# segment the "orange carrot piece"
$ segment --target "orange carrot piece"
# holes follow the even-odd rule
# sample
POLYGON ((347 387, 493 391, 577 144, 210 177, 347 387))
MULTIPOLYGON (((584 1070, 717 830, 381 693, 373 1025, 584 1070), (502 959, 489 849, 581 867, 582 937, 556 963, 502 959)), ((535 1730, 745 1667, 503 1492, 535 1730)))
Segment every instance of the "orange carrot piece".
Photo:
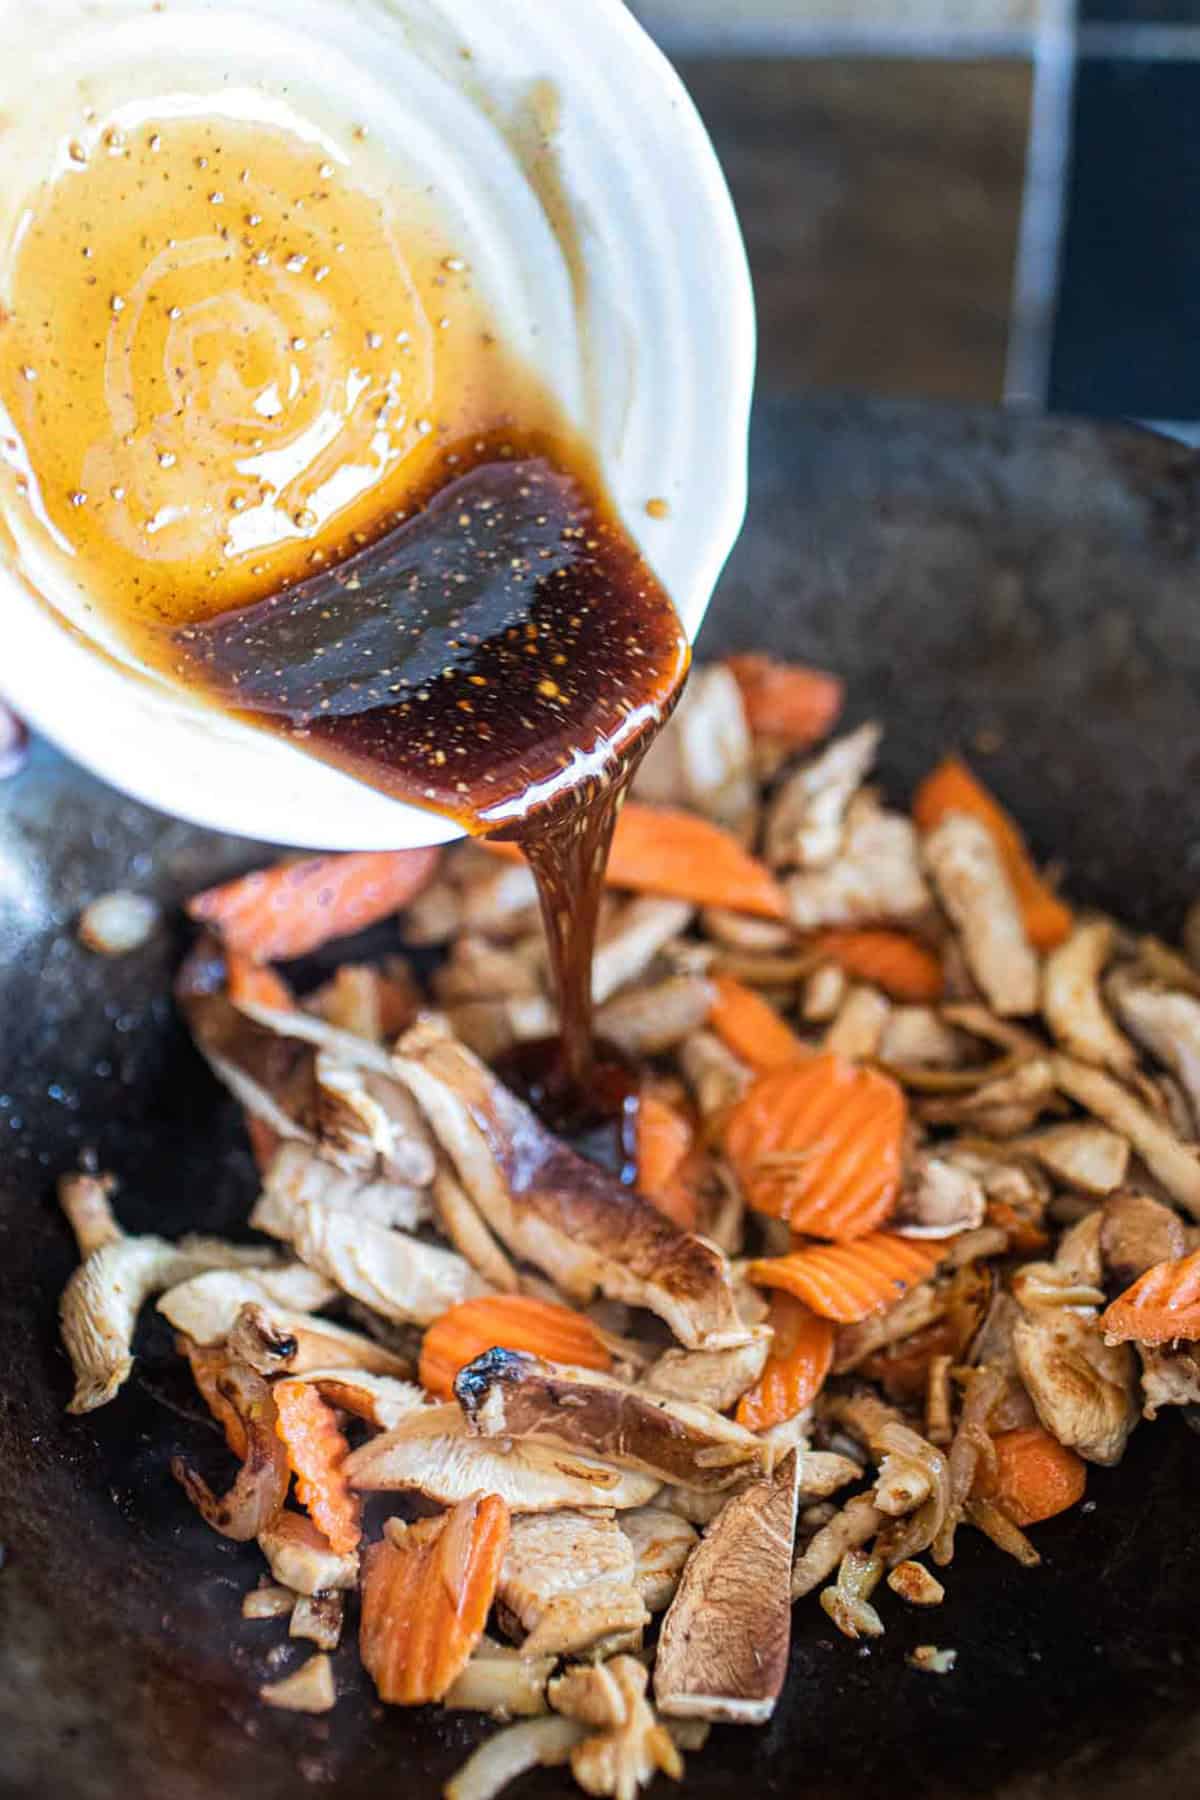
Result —
POLYGON ((1148 1345, 1158 1345, 1178 1340, 1194 1341, 1200 1337, 1200 1249, 1183 1256, 1155 1264, 1113 1300, 1101 1317, 1102 1329, 1110 1342, 1131 1340, 1148 1345))
POLYGON ((650 1089, 644 1089, 638 1099, 635 1137, 638 1192, 650 1200, 669 1189, 693 1145, 695 1128, 684 1112, 650 1089))
POLYGON ((707 1020, 710 1027, 732 1051, 759 1074, 793 1065, 812 1054, 766 999, 753 989, 724 974, 711 978, 717 994, 707 1020))
POLYGON ((195 895, 188 905, 189 916, 216 929, 228 951, 237 951, 256 962, 298 957, 335 938, 355 933, 399 910, 423 888, 434 871, 440 852, 436 847, 389 852, 336 854, 280 863, 195 895))
POLYGON ((905 933, 886 929, 832 930, 821 933, 811 940, 811 948, 837 964, 850 976, 874 984, 896 1001, 917 1003, 937 1001, 943 995, 944 981, 942 964, 936 955, 905 933))
POLYGON ((342 1466, 348 1453, 348 1443, 338 1428, 334 1411, 310 1383, 287 1379, 275 1383, 271 1391, 278 1411, 277 1432, 286 1446, 289 1463, 296 1476, 297 1497, 337 1555, 348 1554, 357 1548, 361 1535, 360 1503, 350 1489, 342 1466))
POLYGON ((1017 1527, 1023 1528, 1049 1518, 1082 1501, 1086 1486, 1086 1463, 1039 1425, 1001 1432, 992 1441, 994 1465, 987 1458, 980 1461, 976 1490, 980 1497, 992 1500, 1017 1527))
POLYGON ((502 1498, 489 1494, 469 1496, 440 1518, 421 1520, 407 1529, 399 1542, 387 1539, 371 1544, 364 1556, 359 1654, 383 1701, 399 1705, 420 1705, 441 1700, 468 1660, 481 1637, 494 1598, 510 1530, 509 1508, 502 1498))
POLYGON ((928 1278, 945 1251, 946 1245, 906 1239, 880 1231, 849 1244, 811 1245, 781 1257, 752 1260, 746 1272, 751 1283, 790 1292, 822 1317, 838 1323, 854 1323, 894 1305, 910 1287, 928 1278))
POLYGON ((814 1400, 828 1375, 832 1363, 835 1334, 834 1325, 782 1289, 771 1296, 769 1322, 775 1332, 770 1354, 759 1380, 739 1399, 735 1421, 751 1430, 762 1431, 794 1417, 814 1400))
POLYGON ((230 951, 226 957, 228 999, 236 1006, 251 1005, 284 1012, 295 1010, 295 1000, 291 988, 281 975, 268 964, 257 962, 237 951, 230 951))
POLYGON ((564 1306, 527 1296, 493 1295, 467 1301, 452 1307, 429 1327, 422 1342, 418 1379, 427 1392, 445 1399, 453 1398, 454 1380, 460 1370, 484 1352, 495 1347, 528 1352, 548 1361, 607 1371, 612 1359, 592 1321, 564 1306))
POLYGON ((823 1053, 795 1066, 761 1076, 731 1110, 724 1130, 724 1147, 751 1208, 785 1220, 799 1233, 842 1241, 859 1238, 876 1229, 890 1214, 899 1191, 907 1113, 903 1091, 888 1075, 857 1066, 832 1053, 823 1053))
POLYGON ((802 664, 778 661, 766 655, 752 653, 732 656, 725 659, 740 688, 747 721, 753 734, 779 739, 794 749, 810 746, 829 734, 842 708, 844 688, 840 678, 802 664))
POLYGON ((949 812, 969 813, 989 830, 1017 897, 1030 941, 1039 951, 1048 951, 1062 942, 1072 928, 1072 913, 1047 884, 1035 866, 1015 821, 957 756, 947 757, 919 786, 912 805, 915 822, 922 833, 930 832, 949 812))
MULTIPOLYGON (((631 801, 625 804, 619 816, 605 878, 609 886, 716 906, 771 919, 783 920, 787 913, 785 893, 764 863, 745 850, 733 835, 698 814, 631 801)), ((488 839, 485 846, 498 856, 519 861, 521 854, 517 846, 488 839)))

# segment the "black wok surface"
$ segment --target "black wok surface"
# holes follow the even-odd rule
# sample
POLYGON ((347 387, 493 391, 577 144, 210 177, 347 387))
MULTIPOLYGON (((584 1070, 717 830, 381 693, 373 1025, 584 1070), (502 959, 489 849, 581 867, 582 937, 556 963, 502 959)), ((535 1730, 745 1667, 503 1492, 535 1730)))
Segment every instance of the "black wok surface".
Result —
MULTIPOLYGON (((134 1377, 112 1406, 81 1420, 63 1413, 71 1378, 55 1329, 55 1299, 76 1258, 51 1189, 86 1146, 122 1175, 119 1215, 131 1230, 239 1229, 254 1185, 234 1110, 194 1055, 170 1009, 167 984, 184 937, 174 917, 148 949, 115 964, 87 956, 71 935, 79 905, 118 884, 154 892, 170 907, 196 886, 254 862, 255 846, 177 825, 106 790, 39 744, 25 773, 0 789, 0 1724, 0 1793, 71 1800, 210 1800, 214 1796, 431 1796, 484 1728, 462 1716, 384 1714, 359 1676, 352 1644, 336 1656, 340 1705, 322 1720, 258 1708, 254 1687, 303 1658, 280 1623, 242 1623, 239 1597, 259 1574, 258 1552, 217 1540, 193 1515, 166 1466, 175 1449, 208 1455, 216 1443, 149 1312, 134 1377)), ((851 718, 878 713, 889 722, 883 773, 900 795, 949 743, 967 747, 1027 825, 1039 853, 1063 860, 1072 894, 1169 932, 1200 883, 1196 461, 1146 436, 1065 424, 863 403, 770 403, 755 420, 751 517, 713 607, 701 650, 764 646, 836 667, 851 681, 851 718)), ((1200 1440, 1172 1418, 1138 1432, 1120 1469, 1091 1473, 1087 1506, 1036 1530, 1044 1568, 1024 1572, 973 1534, 962 1534, 943 1609, 919 1614, 887 1596, 885 1638, 863 1649, 837 1637, 814 1603, 797 1608, 790 1685, 767 1731, 718 1730, 688 1768, 694 1795, 819 1793, 823 1800, 938 1800, 939 1796, 1121 1800, 1194 1794, 1200 1781, 1198 1583, 1200 1440), (910 1670, 904 1653, 922 1641, 958 1649, 956 1672, 941 1679, 910 1670)), ((531 1796, 564 1793, 563 1777, 546 1772, 519 1790, 531 1796)))

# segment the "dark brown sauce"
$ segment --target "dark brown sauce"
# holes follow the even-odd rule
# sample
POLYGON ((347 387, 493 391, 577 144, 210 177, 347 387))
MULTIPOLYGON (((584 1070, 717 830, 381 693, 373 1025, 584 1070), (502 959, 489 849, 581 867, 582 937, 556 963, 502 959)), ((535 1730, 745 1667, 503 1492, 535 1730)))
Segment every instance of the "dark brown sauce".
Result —
POLYGON ((568 1090, 582 1094, 591 1070, 591 963, 603 875, 618 808, 639 761, 679 694, 690 656, 677 613, 583 460, 543 433, 507 433, 452 447, 443 469, 450 478, 394 528, 366 548, 262 601, 176 631, 183 673, 225 707, 394 796, 451 815, 473 833, 494 833, 521 843, 537 879, 560 1005, 563 1077, 568 1090))

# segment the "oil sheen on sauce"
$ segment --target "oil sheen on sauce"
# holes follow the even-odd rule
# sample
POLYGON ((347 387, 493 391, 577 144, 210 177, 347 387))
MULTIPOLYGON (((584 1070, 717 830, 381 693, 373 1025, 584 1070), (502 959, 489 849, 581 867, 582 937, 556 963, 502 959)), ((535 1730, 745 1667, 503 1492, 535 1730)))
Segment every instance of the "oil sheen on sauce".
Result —
POLYGON ((672 604, 618 519, 592 461, 532 372, 505 349, 457 251, 415 199, 402 208, 358 186, 344 161, 284 130, 214 118, 143 117, 134 131, 112 127, 69 149, 61 172, 32 204, 10 276, 0 344, 0 389, 23 493, 96 605, 147 661, 231 711, 398 798, 451 815, 470 831, 518 838, 535 872, 556 972, 567 1082, 579 1093, 591 1069, 591 961, 603 871, 618 806, 639 759, 676 699, 688 667, 687 644, 672 604))

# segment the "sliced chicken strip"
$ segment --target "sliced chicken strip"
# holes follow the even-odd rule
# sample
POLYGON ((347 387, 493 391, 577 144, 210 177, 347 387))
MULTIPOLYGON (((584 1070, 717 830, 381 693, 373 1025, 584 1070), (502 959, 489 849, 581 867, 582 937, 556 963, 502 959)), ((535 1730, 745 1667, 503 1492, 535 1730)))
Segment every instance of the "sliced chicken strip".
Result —
POLYGON ((851 1061, 862 1061, 878 1055, 891 1009, 889 1001, 878 989, 860 984, 849 986, 838 1011, 825 1034, 823 1047, 851 1061))
POLYGON ((720 1412, 729 1410, 761 1374, 769 1353, 772 1334, 768 1327, 752 1327, 752 1335, 745 1344, 715 1351, 667 1350, 651 1365, 642 1378, 641 1386, 650 1393, 672 1399, 696 1403, 720 1412))
POLYGON ((790 920, 796 928, 806 931, 828 926, 911 921, 929 910, 933 901, 921 870, 916 832, 909 818, 880 808, 874 800, 859 794, 848 810, 843 844, 836 860, 825 867, 792 875, 785 882, 790 920))
POLYGON ((1172 1073, 1185 1091, 1195 1129, 1200 1120, 1200 1000, 1191 994, 1140 981, 1132 974, 1119 973, 1111 978, 1106 988, 1124 1027, 1172 1073))
POLYGON ((1132 1046, 1113 1023, 1101 999, 1100 978, 1112 952, 1114 933, 1108 920, 1091 920, 1077 925, 1066 940, 1046 958, 1043 980, 1042 1011, 1051 1033, 1064 1051, 1087 1063, 1111 1069, 1116 1074, 1129 1078, 1137 1068, 1137 1058, 1132 1046))
POLYGON ((638 896, 627 901, 599 935, 592 968, 592 991, 595 1004, 601 1005, 626 986, 641 979, 660 950, 687 930, 695 909, 687 902, 654 896, 638 896))
POLYGON ((639 1633, 651 1616, 636 1586, 636 1559, 633 1546, 612 1516, 570 1510, 538 1515, 515 1516, 497 1590, 499 1605, 520 1629, 523 1656, 576 1655, 639 1633))
POLYGON ((309 1595, 354 1588, 358 1579, 358 1553, 339 1555, 333 1551, 328 1541, 305 1514, 282 1510, 259 1533, 258 1540, 275 1580, 297 1592, 309 1595))
POLYGON ((468 1192, 496 1235, 509 1250, 540 1268, 583 1305, 598 1292, 656 1312, 688 1348, 718 1348, 746 1341, 749 1334, 736 1312, 727 1260, 716 1248, 676 1228, 642 1199, 562 1143, 438 1022, 427 1019, 400 1041, 396 1065, 400 1077, 409 1085, 468 1192))
POLYGON ((635 1558, 635 1584, 647 1608, 653 1613, 664 1610, 670 1603, 688 1559, 699 1540, 694 1525, 662 1506, 647 1506, 622 1513, 618 1524, 632 1545, 635 1558))
POLYGON ((878 1053, 883 1062, 901 1067, 910 1066, 953 1069, 961 1067, 971 1060, 971 1044, 964 1034, 945 1022, 935 1008, 917 1005, 893 1006, 885 1023, 878 1053))
POLYGON ((951 813, 924 839, 924 856, 942 904, 959 932, 971 971, 995 1011, 1003 1016, 1030 1014, 1037 1009, 1039 994, 1038 957, 1027 939, 1020 908, 990 832, 978 820, 966 814, 951 813))
MULTIPOLYGON (((1096 1304, 1080 1303, 1088 1290, 1077 1285, 1070 1270, 1060 1270, 1049 1264, 1026 1264, 1012 1283, 1021 1314, 1013 1327, 1012 1340, 1018 1371, 1044 1427, 1065 1446, 1075 1449, 1085 1459, 1108 1466, 1118 1462, 1138 1418, 1137 1364, 1131 1344, 1106 1345, 1096 1304)), ((1096 1289, 1094 1298, 1102 1303, 1104 1297, 1096 1289)))
POLYGON ((1084 1063, 1059 1055, 1053 1059, 1053 1073, 1060 1090, 1119 1134, 1125 1136, 1163 1187, 1193 1218, 1200 1219, 1200 1162, 1178 1137, 1110 1077, 1084 1063))
POLYGON ((785 779, 770 807, 766 823, 765 858, 774 868, 818 870, 834 861, 842 847, 848 807, 873 766, 882 732, 878 724, 868 723, 833 741, 820 753, 785 779))
POLYGON ((520 1279, 515 1268, 496 1241, 478 1209, 443 1157, 433 1183, 433 1197, 442 1229, 455 1247, 491 1287, 500 1292, 518 1292, 520 1279))
POLYGON ((1079 1122, 1050 1127, 1013 1143, 1012 1150, 1031 1156, 1055 1178, 1088 1194, 1100 1196, 1113 1192, 1123 1184, 1129 1161, 1130 1145, 1124 1137, 1102 1125, 1090 1122, 1079 1122))
POLYGON ((944 1238, 982 1225, 986 1211, 986 1197, 980 1181, 966 1169, 931 1152, 920 1151, 909 1158, 901 1194, 888 1227, 904 1236, 919 1238, 944 1238))
POLYGON ((1160 1262, 1173 1260, 1185 1254, 1187 1242, 1184 1224, 1171 1208, 1145 1194, 1128 1192, 1111 1195, 1100 1211, 1099 1246, 1105 1270, 1120 1289, 1127 1287, 1149 1268, 1160 1262))
POLYGON ((1138 1346, 1142 1367, 1143 1416, 1152 1421, 1163 1406, 1200 1404, 1200 1347, 1189 1342, 1176 1345, 1138 1346))
POLYGON ((756 814, 758 799, 753 747, 739 687, 731 673, 720 663, 696 669, 671 720, 657 738, 638 773, 634 787, 639 797, 655 804, 688 807, 736 832, 756 814))

